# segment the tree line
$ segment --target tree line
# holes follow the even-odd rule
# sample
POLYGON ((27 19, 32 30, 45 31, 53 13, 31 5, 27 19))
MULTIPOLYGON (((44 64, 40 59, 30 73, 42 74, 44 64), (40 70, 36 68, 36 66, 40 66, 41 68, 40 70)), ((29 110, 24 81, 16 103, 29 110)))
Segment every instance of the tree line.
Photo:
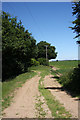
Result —
MULTIPOLYGON (((25 30, 25 28, 22 24, 22 23, 21 19, 19 22, 17 19, 17 17, 11 17, 10 14, 7 13, 3 11, 2 14, 2 59, 3 57, 2 62, 2 77, 3 81, 9 78, 10 77, 15 76, 24 72, 28 71, 28 67, 29 67, 35 63, 37 63, 34 65, 44 64, 44 62, 48 62, 45 60, 46 54, 46 50, 45 45, 48 45, 48 59, 55 59, 57 56, 57 52, 55 52, 55 46, 51 46, 51 44, 46 42, 47 41, 42 41, 37 44, 36 41, 32 35, 28 30, 25 30)), ((47 65, 46 63, 45 65, 47 65)))

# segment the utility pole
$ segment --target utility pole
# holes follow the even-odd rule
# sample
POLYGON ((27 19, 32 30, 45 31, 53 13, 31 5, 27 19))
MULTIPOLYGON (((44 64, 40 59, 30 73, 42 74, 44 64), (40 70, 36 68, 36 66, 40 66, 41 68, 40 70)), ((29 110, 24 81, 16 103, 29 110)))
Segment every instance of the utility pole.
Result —
POLYGON ((47 49, 48 45, 44 45, 46 46, 46 62, 47 60, 47 49))

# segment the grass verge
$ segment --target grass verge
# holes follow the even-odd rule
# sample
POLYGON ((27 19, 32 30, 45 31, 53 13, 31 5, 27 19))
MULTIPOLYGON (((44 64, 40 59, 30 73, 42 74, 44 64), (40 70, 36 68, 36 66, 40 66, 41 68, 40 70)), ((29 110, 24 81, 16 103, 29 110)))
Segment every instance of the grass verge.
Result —
POLYGON ((3 92, 2 97, 2 111, 5 107, 6 109, 10 104, 14 95, 14 91, 18 88, 22 86, 26 81, 27 80, 35 76, 37 73, 33 72, 26 72, 28 73, 24 73, 18 76, 13 79, 9 79, 9 80, 2 83, 2 94, 3 92))

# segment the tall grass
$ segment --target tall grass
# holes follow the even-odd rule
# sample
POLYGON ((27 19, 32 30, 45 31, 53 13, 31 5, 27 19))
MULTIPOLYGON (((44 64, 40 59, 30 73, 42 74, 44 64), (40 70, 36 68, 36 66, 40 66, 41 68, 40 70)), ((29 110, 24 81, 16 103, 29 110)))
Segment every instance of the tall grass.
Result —
MULTIPOLYGON (((54 66, 58 68, 59 68, 56 72, 57 74, 60 73, 62 74, 60 78, 56 80, 60 81, 58 82, 61 83, 64 88, 71 93, 72 96, 80 96, 80 79, 79 81, 80 77, 80 68, 78 68, 78 61, 57 61, 59 62, 56 61, 54 62, 50 62, 50 65, 54 66)), ((54 74, 54 71, 52 71, 52 74, 54 74)))

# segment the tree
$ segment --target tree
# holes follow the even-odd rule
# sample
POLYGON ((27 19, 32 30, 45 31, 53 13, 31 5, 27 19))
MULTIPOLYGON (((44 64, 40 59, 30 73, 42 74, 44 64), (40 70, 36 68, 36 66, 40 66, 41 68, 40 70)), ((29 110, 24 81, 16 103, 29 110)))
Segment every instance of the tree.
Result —
MULTIPOLYGON (((72 13, 75 17, 76 15, 76 20, 71 23, 75 24, 74 27, 68 27, 71 28, 73 31, 74 29, 74 33, 75 31, 77 35, 76 34, 75 38, 79 38, 80 36, 80 1, 78 2, 74 2, 72 5, 74 6, 72 7, 73 11, 72 13)), ((80 44, 80 43, 79 42, 79 44, 80 44)))
POLYGON ((36 41, 32 35, 32 34, 27 31, 29 30, 25 30, 24 26, 22 24, 21 19, 18 23, 17 21, 17 17, 11 17, 8 13, 4 12, 2 12, 2 58, 3 56, 2 63, 2 72, 3 70, 2 76, 3 80, 5 80, 12 76, 17 75, 23 72, 26 72, 27 71, 29 66, 31 66, 31 62, 32 58, 34 59, 38 59, 38 57, 41 58, 41 57, 45 58, 46 52, 45 45, 48 45, 48 59, 52 59, 56 58, 57 54, 55 51, 55 47, 50 45, 49 43, 41 41, 41 42, 36 45, 36 41))
POLYGON ((3 43, 2 48, 2 54, 3 52, 2 56, 3 58, 2 65, 3 75, 3 79, 6 79, 14 75, 16 75, 20 73, 25 72, 30 65, 31 58, 35 58, 36 55, 37 57, 37 51, 36 40, 31 36, 32 34, 27 31, 29 30, 25 30, 25 28, 23 26, 21 21, 20 20, 17 24, 17 17, 13 18, 8 14, 4 12, 2 14, 2 45, 3 43))
POLYGON ((46 58, 46 44, 48 46, 47 49, 48 60, 49 59, 55 59, 57 56, 57 52, 55 52, 55 47, 50 45, 51 44, 46 42, 46 41, 42 41, 37 44, 38 50, 38 58, 46 58))
MULTIPOLYGON (((74 27, 68 27, 71 28, 73 31, 74 29, 74 33, 75 31, 77 35, 76 34, 75 38, 79 38, 77 42, 79 44, 80 44, 80 1, 78 2, 73 2, 72 6, 73 5, 72 9, 73 9, 72 15, 73 14, 76 18, 77 19, 72 22, 74 25, 75 23, 74 27)), ((78 63, 79 69, 80 67, 80 63, 78 63)), ((79 46, 79 47, 80 47, 80 46, 79 46)))

